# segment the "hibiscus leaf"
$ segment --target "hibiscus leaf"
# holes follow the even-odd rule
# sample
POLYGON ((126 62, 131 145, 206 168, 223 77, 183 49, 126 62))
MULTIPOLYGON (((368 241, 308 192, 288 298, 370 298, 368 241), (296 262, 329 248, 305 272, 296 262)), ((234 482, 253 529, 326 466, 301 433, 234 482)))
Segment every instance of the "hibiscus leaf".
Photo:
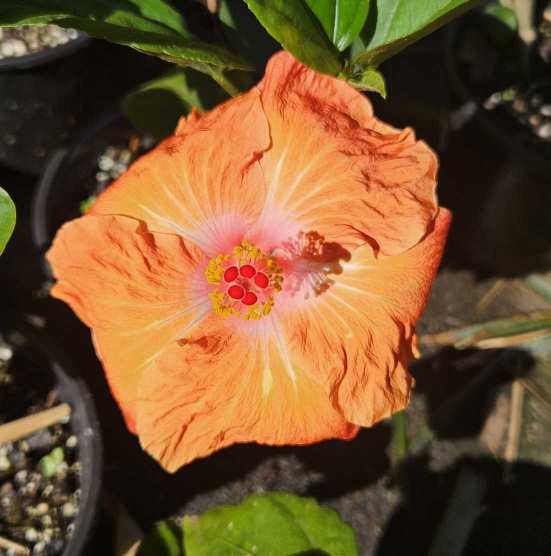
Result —
POLYGON ((368 13, 370 0, 306 0, 307 4, 317 17, 321 23, 327 35, 340 52, 344 51, 355 39, 363 27, 366 21, 368 13))
POLYGON ((394 55, 409 45, 430 33, 475 5, 479 0, 373 0, 366 25, 358 38, 358 44, 354 44, 354 51, 358 54, 353 63, 377 66, 386 59, 394 55))
POLYGON ((317 551, 335 556, 354 556, 358 554, 354 533, 350 526, 344 523, 335 511, 321 506, 313 499, 301 498, 291 494, 274 492, 261 495, 253 495, 237 506, 223 506, 213 509, 199 517, 184 517, 184 532, 185 556, 243 556, 243 554, 268 554, 272 556, 282 556, 317 551))
POLYGON ((182 543, 180 530, 166 521, 162 521, 155 524, 147 536, 142 542, 136 556, 180 556, 183 554, 181 548, 182 543))
POLYGON ((368 67, 346 79, 358 89, 364 91, 373 91, 379 93, 384 98, 386 98, 387 91, 386 90, 386 83, 383 75, 376 69, 372 67, 368 67))
POLYGON ((321 72, 335 76, 341 69, 339 54, 325 33, 318 20, 303 0, 245 0, 246 4, 265 28, 281 45, 303 63, 321 72))
POLYGON ((249 65, 238 56, 222 47, 201 41, 190 34, 181 15, 163 0, 67 0, 13 0, 6 6, 0 6, 0 26, 12 26, 52 22, 63 27, 71 27, 82 30, 94 37, 125 45, 147 54, 154 55, 168 61, 182 65, 190 65, 203 71, 219 68, 249 69, 249 65))
POLYGON ((122 102, 122 110, 138 130, 153 135, 156 139, 161 139, 174 132, 180 116, 188 114, 194 106, 201 111, 208 110, 227 99, 228 95, 208 77, 190 68, 182 68, 170 72, 141 86, 127 95, 122 102), (161 105, 163 110, 158 111, 161 105))
POLYGON ((16 212, 15 205, 6 191, 0 187, 0 255, 4 250, 7 243, 13 232, 16 221, 16 212))

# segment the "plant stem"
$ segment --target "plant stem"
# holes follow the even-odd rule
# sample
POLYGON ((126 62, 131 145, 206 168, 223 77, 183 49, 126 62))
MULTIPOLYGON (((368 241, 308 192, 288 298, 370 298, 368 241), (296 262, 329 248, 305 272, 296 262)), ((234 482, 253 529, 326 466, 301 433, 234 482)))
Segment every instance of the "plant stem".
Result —
POLYGON ((408 453, 407 421, 407 416, 404 410, 396 413, 392 417, 392 424, 393 428, 392 439, 393 464, 396 466, 407 457, 408 453))
POLYGON ((221 70, 212 70, 208 72, 210 75, 230 96, 235 97, 241 94, 242 92, 239 88, 234 85, 221 70))

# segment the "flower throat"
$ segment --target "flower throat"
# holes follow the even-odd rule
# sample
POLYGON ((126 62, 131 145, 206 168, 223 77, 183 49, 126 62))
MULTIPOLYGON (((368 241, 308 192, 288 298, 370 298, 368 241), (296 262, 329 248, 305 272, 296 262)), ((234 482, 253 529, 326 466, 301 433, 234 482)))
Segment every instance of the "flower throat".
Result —
POLYGON ((222 317, 235 316, 248 320, 258 320, 270 313, 274 303, 274 296, 281 291, 283 279, 282 270, 278 265, 275 259, 263 253, 261 249, 244 239, 230 254, 218 255, 210 260, 206 268, 205 273, 208 283, 215 286, 209 295, 212 302, 214 312, 222 317))

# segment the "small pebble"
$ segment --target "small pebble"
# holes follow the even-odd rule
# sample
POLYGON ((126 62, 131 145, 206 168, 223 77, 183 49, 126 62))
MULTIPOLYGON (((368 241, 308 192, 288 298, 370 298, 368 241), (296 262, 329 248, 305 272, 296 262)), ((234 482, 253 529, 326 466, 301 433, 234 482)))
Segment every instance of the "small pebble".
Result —
POLYGON ((76 514, 77 510, 74 504, 70 502, 66 502, 62 507, 62 516, 68 519, 72 517, 76 514))
POLYGON ((115 178, 119 177, 121 175, 126 171, 127 167, 127 165, 123 163, 117 162, 114 166, 111 172, 111 176, 115 178))
POLYGON ((14 39, 12 43, 13 52, 13 56, 19 57, 25 55, 28 51, 27 46, 24 41, 23 41, 19 39, 14 39))
POLYGON ((5 362, 9 361, 12 358, 13 354, 13 350, 10 346, 3 344, 1 345, 0 346, 0 361, 5 362))
POLYGON ((534 114, 530 116, 528 120, 531 126, 536 127, 540 125, 541 123, 541 118, 538 114, 534 114))
POLYGON ((540 114, 544 116, 551 116, 551 104, 545 104, 540 107, 540 114))
POLYGON ((26 483, 26 482, 28 478, 28 472, 25 470, 21 470, 16 473, 14 477, 16 483, 20 486, 26 483))
POLYGON ((43 515, 47 513, 49 509, 49 505, 45 502, 41 502, 35 507, 34 512, 35 515, 39 516, 43 515))
POLYGON ((551 22, 551 6, 547 6, 544 11, 543 14, 543 19, 548 22, 551 22))
POLYGON ((77 446, 78 442, 78 440, 76 436, 75 435, 71 435, 67 440, 66 442, 66 446, 69 448, 74 448, 77 446))
POLYGON ((110 157, 106 156, 101 156, 98 161, 98 165, 99 169, 105 172, 106 172, 113 168, 114 164, 115 164, 114 160, 110 157))
POLYGON ((547 139, 551 138, 551 122, 546 122, 538 128, 536 132, 539 137, 543 139, 547 139))
POLYGON ((13 40, 9 39, 3 42, 0 46, 0 53, 5 57, 10 57, 14 55, 13 40))
POLYGON ((130 162, 132 157, 132 153, 127 148, 120 153, 119 160, 119 162, 123 165, 127 166, 130 162))
POLYGON ((30 528, 25 531, 25 540, 32 543, 36 542, 38 539, 38 533, 35 528, 30 528))
POLYGON ((492 110, 496 108, 500 104, 502 99, 501 94, 500 92, 496 92, 491 95, 484 101, 484 108, 488 110, 492 110))
POLYGON ((42 492, 42 496, 43 498, 47 498, 50 497, 54 490, 54 486, 50 484, 44 488, 42 492))
POLYGON ((21 495, 22 495, 26 497, 34 497, 36 494, 38 490, 38 482, 29 481, 21 487, 20 491, 21 495))
POLYGON ((45 553, 46 547, 46 543, 43 541, 41 541, 34 545, 32 554, 35 555, 41 554, 45 553))
POLYGON ((512 107, 514 111, 521 113, 526 112, 527 106, 526 107, 526 102, 521 98, 515 98, 515 99, 512 104, 512 107))
POLYGON ((18 446, 19 450, 25 453, 26 453, 30 450, 30 446, 28 442, 24 440, 23 440, 19 442, 18 446))
POLYGON ((11 468, 11 464, 8 458, 4 455, 0 455, 0 472, 5 471, 6 471, 11 468))
POLYGON ((44 429, 34 434, 27 438, 27 442, 31 449, 46 449, 50 447, 52 443, 52 436, 48 429, 44 429))

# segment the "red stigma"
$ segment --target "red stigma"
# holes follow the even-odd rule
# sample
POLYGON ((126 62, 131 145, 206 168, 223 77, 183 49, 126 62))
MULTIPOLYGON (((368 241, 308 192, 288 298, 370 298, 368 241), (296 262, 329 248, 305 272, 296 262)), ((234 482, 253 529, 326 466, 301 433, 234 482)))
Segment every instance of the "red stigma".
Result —
POLYGON ((234 281, 237 277, 239 272, 237 267, 235 266, 231 266, 225 270, 223 277, 224 277, 225 282, 230 282, 234 281))
POLYGON ((245 289, 238 285, 232 285, 228 290, 228 294, 231 298, 235 299, 239 299, 243 298, 243 303, 245 303, 245 299, 250 293, 249 291, 246 296, 245 293, 245 289), (242 297, 245 295, 245 298, 242 297))
POLYGON ((256 269, 251 265, 247 264, 240 267, 239 271, 241 275, 242 276, 246 278, 252 278, 256 273, 256 269))
POLYGON ((243 304, 248 305, 253 305, 256 303, 258 299, 256 294, 250 291, 245 294, 245 295, 241 300, 243 304))
POLYGON ((263 289, 267 287, 269 283, 269 280, 265 273, 261 273, 263 272, 258 272, 255 277, 254 280, 255 284, 259 287, 263 289))

